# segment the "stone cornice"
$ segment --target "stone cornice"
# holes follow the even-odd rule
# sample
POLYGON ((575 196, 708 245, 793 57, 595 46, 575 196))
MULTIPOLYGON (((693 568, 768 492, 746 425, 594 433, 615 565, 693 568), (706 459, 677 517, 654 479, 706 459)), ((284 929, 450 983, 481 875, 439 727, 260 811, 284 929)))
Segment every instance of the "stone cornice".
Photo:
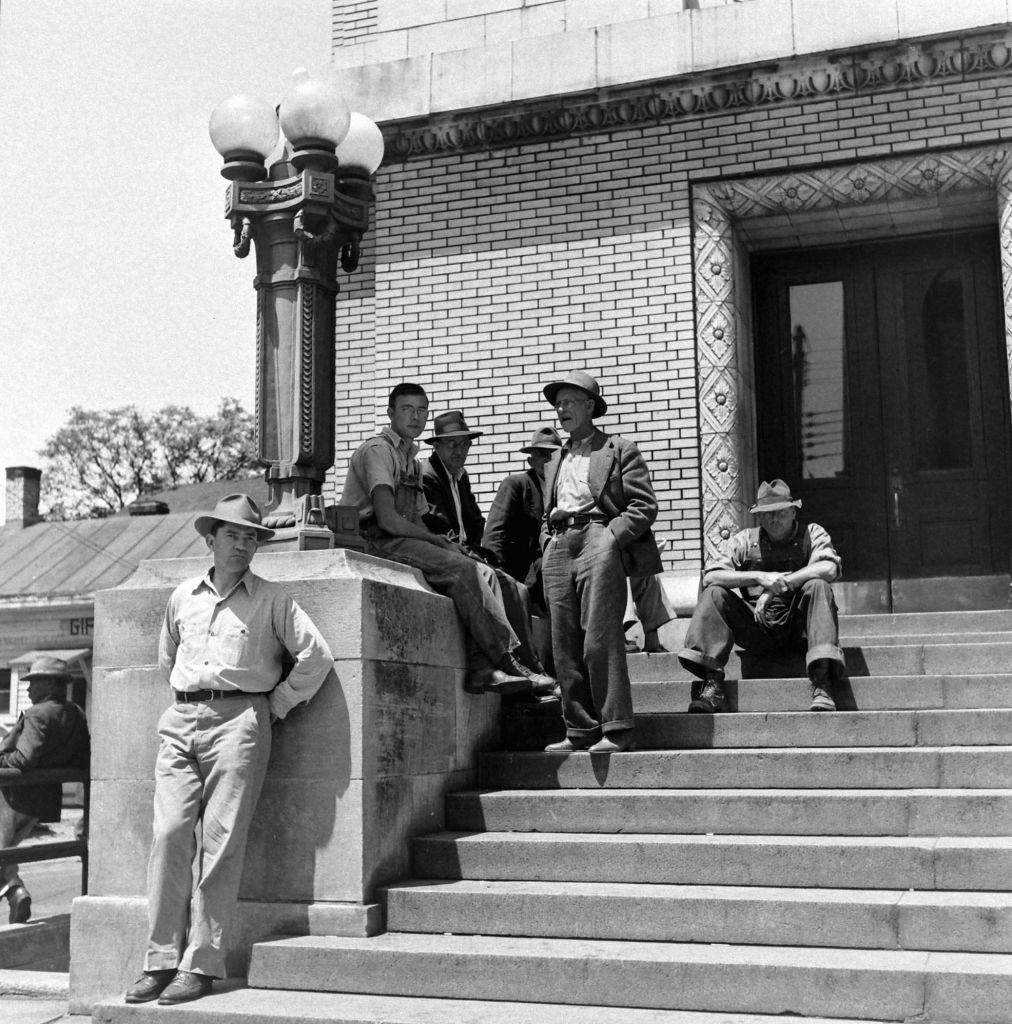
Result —
POLYGON ((955 36, 798 58, 717 74, 683 76, 665 81, 544 100, 390 124, 384 128, 387 165, 417 158, 521 146, 562 138, 784 105, 793 105, 1012 74, 1012 28, 1005 27, 955 36))

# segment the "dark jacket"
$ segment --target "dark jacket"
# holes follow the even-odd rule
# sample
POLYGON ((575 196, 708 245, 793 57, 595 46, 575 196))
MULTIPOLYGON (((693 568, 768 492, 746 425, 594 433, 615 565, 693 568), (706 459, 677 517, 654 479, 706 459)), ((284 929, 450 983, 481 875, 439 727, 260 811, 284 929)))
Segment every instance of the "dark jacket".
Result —
POLYGON ((432 532, 443 535, 451 532, 459 542, 476 548, 481 545, 485 521, 472 493, 466 469, 457 484, 464 523, 462 529, 457 517, 448 473, 437 454, 433 453, 422 468, 422 483, 425 497, 429 504, 429 512, 422 516, 425 524, 432 532))
POLYGON ((495 553, 504 569, 513 577, 529 586, 534 585, 541 560, 540 536, 544 509, 542 482, 532 468, 525 472, 511 475, 503 480, 492 503, 485 527, 483 545, 495 553))
MULTIPOLYGON (((627 575, 633 577, 654 575, 663 571, 663 565, 651 527, 657 516, 658 508, 645 461, 634 442, 617 435, 609 435, 595 427, 589 464, 588 484, 598 508, 607 518, 609 527, 616 539, 627 575)), ((547 520, 556 504, 555 483, 561 460, 568 452, 568 445, 554 454, 546 469, 545 492, 546 504, 546 523, 542 537, 542 545, 548 541, 547 520)))
MULTIPOLYGON (((81 708, 72 702, 47 699, 31 706, 23 712, 12 730, 0 743, 0 768, 10 768, 29 773, 32 769, 62 768, 88 769, 90 757, 90 739, 85 716, 81 708)), ((3 796, 14 810, 37 817, 42 821, 59 821, 62 802, 62 787, 60 783, 49 783, 38 786, 2 787, 3 796)))

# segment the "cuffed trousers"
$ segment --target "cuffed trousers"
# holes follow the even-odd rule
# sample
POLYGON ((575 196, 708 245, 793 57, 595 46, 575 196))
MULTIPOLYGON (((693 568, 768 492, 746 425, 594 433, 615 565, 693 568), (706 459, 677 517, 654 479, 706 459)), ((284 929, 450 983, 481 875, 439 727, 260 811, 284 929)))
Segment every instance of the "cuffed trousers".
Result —
POLYGON ((751 606, 730 589, 719 585, 708 586, 702 591, 685 638, 685 645, 678 655, 680 664, 701 678, 709 671, 723 670, 733 645, 737 644, 748 651, 772 653, 787 646, 801 647, 807 640, 806 664, 811 675, 813 663, 827 659, 843 667, 844 659, 838 640, 838 615, 831 585, 820 579, 808 581, 792 593, 788 613, 780 624, 773 626, 757 623, 751 606))
POLYGON ((175 703, 166 710, 159 721, 160 746, 156 760, 153 835, 148 874, 149 939, 144 970, 182 969, 214 977, 225 977, 224 955, 228 931, 236 910, 248 832, 266 772, 271 746, 271 725, 266 695, 253 695, 196 703, 175 703))
MULTIPOLYGON (((495 666, 507 655, 522 645, 507 615, 500 579, 495 570, 459 552, 446 549, 425 541, 407 537, 381 536, 366 539, 367 553, 419 569, 431 587, 439 593, 451 598, 466 628, 472 645, 469 649, 470 668, 495 666), (479 656, 484 664, 474 664, 479 656)), ((528 652, 520 651, 521 659, 534 651, 528 619, 525 615, 528 652)), ((513 608, 524 607, 518 596, 513 602, 513 608)), ((514 588, 523 586, 504 573, 514 588)))
POLYGON ((544 590, 551 617, 555 672, 562 691, 563 711, 568 737, 581 738, 634 727, 630 682, 626 662, 623 614, 626 598, 626 578, 615 537, 605 524, 592 523, 553 535, 546 546, 543 561, 544 590))

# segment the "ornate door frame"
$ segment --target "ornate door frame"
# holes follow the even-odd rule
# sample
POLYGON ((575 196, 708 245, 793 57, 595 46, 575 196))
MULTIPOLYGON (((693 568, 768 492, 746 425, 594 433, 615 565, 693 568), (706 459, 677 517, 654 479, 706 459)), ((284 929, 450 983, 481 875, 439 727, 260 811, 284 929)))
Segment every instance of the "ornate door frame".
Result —
POLYGON ((988 146, 724 181, 697 183, 692 188, 694 284, 696 319, 697 389, 700 418, 700 469, 703 516, 704 559, 713 555, 720 543, 743 525, 756 488, 755 417, 751 300, 749 284, 749 249, 740 229, 741 222, 770 216, 797 221, 799 235, 805 235, 805 217, 814 211, 881 205, 885 213, 890 202, 915 200, 929 209, 950 198, 975 194, 991 196, 999 229, 1006 349, 1012 394, 1012 147, 988 146))

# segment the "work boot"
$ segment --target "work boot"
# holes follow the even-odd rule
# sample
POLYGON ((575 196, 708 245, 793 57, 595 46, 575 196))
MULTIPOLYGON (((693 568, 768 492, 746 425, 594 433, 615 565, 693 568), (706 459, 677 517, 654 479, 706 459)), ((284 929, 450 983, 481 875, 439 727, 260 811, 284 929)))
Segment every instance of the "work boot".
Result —
POLYGON ((809 710, 814 712, 833 711, 837 710, 834 698, 833 675, 833 663, 827 659, 821 659, 812 663, 809 668, 811 679, 811 702, 809 710))
POLYGON ((520 661, 512 654, 507 654, 498 667, 511 676, 522 676, 529 680, 533 691, 537 695, 549 695, 553 693, 557 681, 551 676, 545 673, 539 666, 535 668, 527 665, 520 661))
POLYGON ((709 673, 702 681, 698 696, 693 697, 688 708, 689 713, 711 713, 724 712, 726 705, 726 700, 723 688, 723 673, 709 673))
POLYGON ((835 702, 827 685, 821 684, 817 682, 811 682, 811 696, 812 698, 809 710, 814 712, 831 711, 837 711, 835 702))

